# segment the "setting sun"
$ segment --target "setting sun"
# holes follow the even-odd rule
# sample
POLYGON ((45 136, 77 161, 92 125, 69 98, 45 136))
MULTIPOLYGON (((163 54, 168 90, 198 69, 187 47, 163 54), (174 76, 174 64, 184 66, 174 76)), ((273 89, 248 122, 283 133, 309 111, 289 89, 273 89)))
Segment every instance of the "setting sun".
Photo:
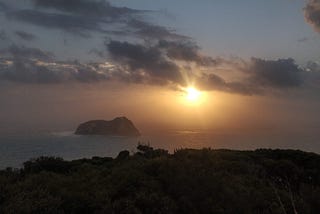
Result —
POLYGON ((188 100, 193 102, 198 100, 201 94, 202 93, 198 90, 192 87, 188 87, 186 90, 186 97, 188 100))

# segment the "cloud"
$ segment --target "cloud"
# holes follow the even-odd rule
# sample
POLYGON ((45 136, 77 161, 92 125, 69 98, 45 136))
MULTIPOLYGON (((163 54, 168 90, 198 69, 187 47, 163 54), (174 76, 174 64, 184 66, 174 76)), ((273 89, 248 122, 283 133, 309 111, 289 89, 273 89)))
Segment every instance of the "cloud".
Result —
POLYGON ((126 37, 128 36, 137 38, 141 40, 178 39, 190 39, 187 37, 176 33, 175 30, 162 26, 153 24, 147 21, 146 20, 145 14, 153 13, 153 11, 139 10, 123 7, 118 7, 111 5, 108 1, 100 0, 28 0, 29 7, 24 7, 18 4, 13 8, 6 12, 6 17, 11 20, 22 22, 35 25, 46 28, 60 29, 74 35, 89 38, 92 33, 99 33, 112 38, 121 36, 122 37, 126 37))
POLYGON ((225 80, 221 77, 215 74, 210 73, 212 74, 203 74, 196 80, 197 84, 198 87, 202 90, 211 91, 215 90, 216 91, 223 91, 228 93, 232 93, 246 95, 259 95, 264 94, 264 90, 258 86, 249 82, 245 81, 229 81, 229 82, 225 80))
POLYGON ((161 83, 170 82, 178 83, 183 85, 183 79, 178 67, 175 63, 168 60, 163 56, 161 51, 157 47, 153 46, 149 47, 138 44, 133 44, 126 42, 112 41, 106 45, 109 52, 115 61, 121 64, 127 65, 132 73, 141 73, 141 75, 146 75, 153 81, 161 83))
POLYGON ((185 41, 179 42, 174 41, 160 40, 159 43, 159 47, 167 50, 167 56, 173 59, 189 61, 198 61, 199 58, 198 53, 199 48, 196 44, 189 41, 185 41))
POLYGON ((227 80, 220 76, 214 73, 203 73, 199 76, 197 78, 196 82, 199 87, 204 90, 215 90, 246 95, 260 95, 265 94, 269 91, 288 89, 300 87, 304 84, 306 73, 304 69, 300 68, 293 59, 266 60, 257 58, 251 58, 251 61, 242 61, 241 67, 237 62, 232 62, 232 60, 227 60, 221 59, 222 63, 217 65, 222 64, 234 72, 238 72, 238 78, 230 80, 227 80))
MULTIPOLYGON (((148 48, 141 45, 135 45, 123 42, 111 42, 109 47, 116 60, 111 63, 82 63, 75 61, 45 61, 33 58, 14 57, 10 58, 0 58, 0 81, 6 81, 35 84, 54 84, 70 82, 89 83, 95 83, 101 81, 116 81, 139 84, 158 85, 173 88, 179 90, 187 86, 187 82, 179 66, 170 61, 168 61, 156 50, 152 47, 148 48)), ((234 80, 227 80, 220 75, 213 72, 209 73, 204 72, 198 73, 193 72, 188 75, 200 90, 211 91, 222 91, 228 93, 232 93, 246 95, 261 95, 266 94, 270 91, 301 87, 303 80, 309 81, 312 85, 319 84, 320 78, 319 65, 309 65, 317 71, 307 73, 301 70, 305 78, 301 78, 298 83, 295 80, 296 76, 291 74, 293 71, 274 74, 284 68, 282 64, 293 64, 295 63, 280 59, 273 61, 268 61, 254 58, 251 62, 247 62, 247 70, 241 70, 248 78, 241 78, 234 80), (255 70, 250 69, 255 68, 255 70)))
POLYGON ((6 11, 8 8, 6 4, 2 2, 0 2, 0 13, 2 11, 6 11))
POLYGON ((63 75, 59 75, 62 73, 52 71, 46 67, 38 65, 33 61, 16 60, 12 62, 7 66, 2 65, 1 68, 0 73, 0 77, 2 80, 6 80, 14 82, 31 83, 54 83, 61 82, 63 79, 63 75))
POLYGON ((34 60, 19 58, 15 58, 11 59, 0 59, 0 80, 20 83, 37 84, 54 84, 70 82, 75 82, 88 83, 100 81, 109 79, 112 75, 114 68, 111 66, 105 66, 97 64, 84 64, 77 62, 49 62, 38 60, 34 60))
MULTIPOLYGON (((156 78, 161 79, 163 83, 175 83, 178 88, 186 85, 188 79, 194 79, 198 87, 204 90, 216 90, 249 95, 258 94, 263 94, 266 90, 295 88, 301 86, 304 80, 303 77, 304 70, 297 65, 293 59, 263 60, 265 59, 253 58, 246 63, 243 59, 239 65, 239 59, 229 60, 221 58, 213 59, 207 56, 203 56, 199 53, 199 49, 194 43, 186 42, 176 42, 162 40, 158 43, 153 45, 131 44, 127 42, 112 41, 107 44, 107 48, 115 62, 127 67, 127 71, 136 75, 133 76, 127 76, 127 78, 132 77, 139 82, 147 82, 142 80, 156 78), (231 70, 239 72, 241 77, 235 80, 227 80, 222 76, 214 72, 221 65, 226 66, 231 70), (187 62, 195 62, 197 66, 203 66, 212 71, 208 72, 205 71, 201 72, 191 71, 187 74, 183 72, 182 66, 177 63, 177 60, 187 62)), ((149 83, 153 81, 146 81, 149 83)))
POLYGON ((23 31, 15 31, 15 34, 21 39, 28 41, 32 41, 36 39, 36 36, 30 33, 23 31))
POLYGON ((228 85, 224 79, 216 74, 210 73, 212 74, 207 74, 203 73, 202 75, 198 77, 195 81, 197 84, 197 88, 198 86, 200 90, 212 91, 213 90, 221 91, 225 91, 228 90, 228 85))
POLYGON ((177 64, 176 61, 182 61, 190 63, 193 62, 201 66, 208 66, 221 64, 225 61, 220 58, 214 59, 210 57, 202 55, 200 52, 200 48, 193 42, 187 39, 171 40, 163 40, 163 39, 153 44, 146 45, 140 44, 133 44, 126 42, 112 41, 107 44, 107 48, 109 52, 115 58, 122 58, 117 60, 123 60, 123 56, 128 62, 128 59, 133 60, 130 63, 132 68, 136 67, 136 63, 141 66, 147 63, 151 63, 161 61, 165 61, 177 64))
POLYGON ((299 87, 303 82, 302 74, 303 70, 297 65, 293 59, 265 60, 257 58, 252 58, 247 70, 251 75, 250 80, 255 83, 264 87, 286 88, 299 87))
POLYGON ((0 40, 7 40, 8 38, 6 32, 4 30, 0 30, 0 40))
POLYGON ((0 49, 0 54, 1 54, 10 58, 29 59, 50 60, 52 60, 54 56, 53 54, 49 52, 43 51, 41 49, 24 47, 24 46, 11 45, 11 46, 5 49, 1 50, 0 49))
MULTIPOLYGON (((71 82, 92 83, 100 81, 116 81, 139 84, 159 85, 172 88, 179 90, 193 82, 199 89, 209 91, 213 90, 246 95, 260 95, 268 93, 270 91, 288 89, 302 87, 305 81, 315 81, 306 71, 319 71, 319 65, 315 63, 309 63, 307 69, 303 69, 298 66, 293 59, 285 59, 269 60, 253 58, 249 61, 234 59, 223 59, 225 58, 209 59, 214 63, 206 64, 200 64, 202 57, 199 52, 198 47, 190 43, 185 43, 189 45, 179 47, 180 43, 174 43, 162 41, 154 44, 134 44, 126 42, 114 41, 105 44, 111 58, 109 63, 82 63, 75 61, 56 61, 52 53, 43 51, 39 49, 13 45, 6 49, 0 50, 0 80, 25 83, 32 83, 49 84, 71 82), (228 78, 228 72, 238 73, 233 79, 228 78), (190 63, 195 62, 187 70, 182 62, 190 63), (177 47, 177 52, 171 53, 173 47, 177 47), (191 54, 187 53, 189 49, 194 51, 191 54), (199 66, 206 69, 199 69, 199 66)), ((311 75, 319 80, 319 75, 311 75)))
POLYGON ((186 37, 175 33, 174 30, 171 30, 163 26, 154 25, 144 20, 144 18, 141 14, 149 13, 152 11, 138 10, 125 7, 117 7, 113 6, 107 1, 83 0, 31 0, 35 7, 32 9, 19 9, 11 10, 6 13, 6 18, 13 20, 27 23, 47 28, 51 28, 60 29, 79 36, 88 37, 90 32, 98 32, 112 36, 133 36, 144 39, 186 38, 186 37))
POLYGON ((64 62, 55 60, 53 54, 37 49, 14 45, 0 51, 0 80, 24 83, 35 83, 48 84, 68 82, 70 81, 79 82, 116 81, 129 82, 142 84, 165 85, 182 85, 182 77, 179 71, 179 67, 171 61, 166 60, 158 49, 151 47, 147 47, 140 45, 134 45, 126 42, 122 43, 113 41, 108 44, 109 51, 115 57, 118 64, 102 63, 96 63, 64 62))
POLYGON ((319 93, 320 87, 320 64, 319 62, 309 61, 306 66, 307 73, 306 71, 305 76, 306 76, 305 78, 308 84, 312 87, 317 89, 319 93))
POLYGON ((320 64, 314 61, 311 61, 307 62, 307 63, 306 67, 309 72, 320 72, 320 64))
POLYGON ((0 51, 2 58, 0 65, 0 79, 13 82, 50 84, 67 82, 71 81, 78 82, 117 81, 145 84, 160 85, 183 85, 183 79, 178 66, 165 58, 160 50, 154 47, 148 47, 141 45, 124 42, 111 41, 107 46, 109 51, 113 55, 115 64, 87 63, 71 62, 60 62, 55 60, 53 55, 47 52, 37 49, 14 45, 6 49, 0 51))
POLYGON ((181 40, 172 41, 164 40, 160 40, 158 46, 161 50, 162 49, 166 51, 167 58, 168 57, 173 60, 180 60, 188 62, 194 62, 200 65, 208 66, 213 64, 217 64, 219 60, 215 60, 210 57, 200 54, 200 48, 193 42, 189 40, 185 39, 179 39, 181 40))
POLYGON ((62 62, 55 61, 51 62, 18 58, 6 59, 2 58, 0 61, 0 81, 6 81, 19 83, 36 84, 60 84, 72 82, 79 83, 94 83, 102 81, 114 81, 139 84, 158 85, 167 86, 171 85, 176 86, 181 84, 174 81, 176 79, 171 74, 151 72, 137 71, 131 71, 121 66, 108 63, 83 63, 66 61, 62 62))
POLYGON ((105 1, 89 0, 33 0, 35 6, 45 8, 52 8, 66 12, 83 15, 101 17, 118 18, 125 15, 137 13, 141 12, 140 10, 136 10, 125 7, 116 7, 112 6, 109 2, 105 1))
POLYGON ((313 26, 314 30, 320 33, 320 0, 309 0, 305 8, 304 9, 304 13, 305 19, 309 24, 313 26))
POLYGON ((69 32, 77 34, 81 36, 87 36, 83 31, 102 31, 100 26, 96 19, 91 19, 87 17, 75 15, 70 15, 54 13, 50 13, 42 12, 34 10, 20 10, 18 11, 7 12, 6 17, 9 19, 16 20, 22 22, 29 23, 43 27, 47 28, 51 28, 62 29, 69 32))
POLYGON ((190 38, 176 33, 175 32, 175 31, 162 26, 154 25, 143 20, 131 19, 131 20, 127 22, 128 27, 132 28, 133 29, 133 33, 143 38, 148 39, 186 39, 190 38))

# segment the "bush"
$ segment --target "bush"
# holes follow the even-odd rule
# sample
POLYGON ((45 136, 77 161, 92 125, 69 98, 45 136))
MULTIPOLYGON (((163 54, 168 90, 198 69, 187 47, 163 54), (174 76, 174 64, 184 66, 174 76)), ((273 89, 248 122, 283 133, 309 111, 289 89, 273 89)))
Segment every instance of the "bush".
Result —
POLYGON ((121 151, 116 159, 108 158, 94 157, 90 159, 68 161, 55 157, 42 157, 25 162, 22 170, 8 169, 0 171, 0 213, 130 213, 226 213, 230 214, 253 213, 320 213, 319 201, 320 197, 320 155, 288 150, 276 150, 238 151, 204 149, 200 150, 188 149, 177 150, 174 154, 170 154, 165 150, 152 148, 148 145, 139 145, 136 153, 131 156, 129 151, 121 151))

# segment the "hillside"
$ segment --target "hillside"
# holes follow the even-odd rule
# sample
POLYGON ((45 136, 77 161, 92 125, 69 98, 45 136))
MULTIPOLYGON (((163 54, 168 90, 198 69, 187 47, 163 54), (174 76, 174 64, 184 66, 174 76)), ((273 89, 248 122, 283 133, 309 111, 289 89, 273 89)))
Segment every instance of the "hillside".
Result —
POLYGON ((186 149, 178 150, 171 154, 164 150, 156 149, 143 145, 138 145, 136 154, 131 154, 127 151, 120 152, 117 158, 104 158, 98 157, 69 161, 54 157, 43 157, 25 162, 22 169, 8 169, 0 171, 0 213, 235 213, 239 214, 244 213, 320 213, 320 156, 316 154, 290 150, 271 150, 261 149, 253 151, 241 151, 204 149, 200 150, 186 149))

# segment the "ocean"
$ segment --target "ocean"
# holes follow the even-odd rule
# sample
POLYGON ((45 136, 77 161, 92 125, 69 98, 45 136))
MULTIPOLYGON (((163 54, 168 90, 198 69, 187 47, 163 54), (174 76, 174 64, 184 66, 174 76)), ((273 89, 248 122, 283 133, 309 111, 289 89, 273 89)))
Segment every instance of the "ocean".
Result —
POLYGON ((94 156, 109 157, 116 157, 120 151, 127 150, 135 153, 138 143, 148 144, 152 147, 166 149, 173 153, 175 149, 188 148, 193 148, 197 149, 201 148, 224 149, 251 150, 259 148, 268 148, 297 149, 311 152, 320 153, 320 135, 316 129, 307 132, 291 131, 264 130, 253 133, 241 131, 229 133, 226 131, 223 132, 215 130, 172 130, 152 132, 146 132, 143 136, 135 138, 123 137, 89 136, 84 136, 74 135, 72 131, 54 132, 50 132, 46 131, 20 134, 22 133, 0 134, 0 170, 9 167, 19 168, 23 166, 23 162, 41 156, 52 156, 61 157, 67 160, 86 158, 90 158, 94 156))

